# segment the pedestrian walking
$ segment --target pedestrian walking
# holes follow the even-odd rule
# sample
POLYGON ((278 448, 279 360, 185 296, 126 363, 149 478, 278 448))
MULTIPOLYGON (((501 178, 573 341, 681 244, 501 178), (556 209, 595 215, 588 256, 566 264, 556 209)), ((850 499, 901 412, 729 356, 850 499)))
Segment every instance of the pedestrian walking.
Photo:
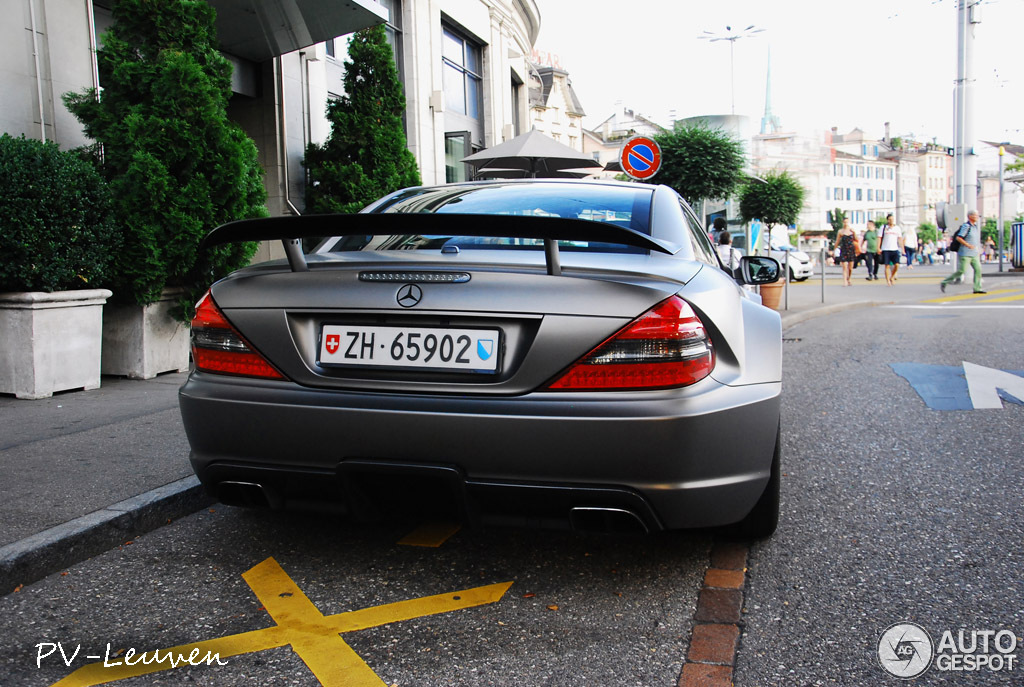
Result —
POLYGON ((958 269, 940 283, 940 290, 945 293, 947 285, 963 277, 969 264, 973 268, 973 293, 978 294, 986 293, 982 288, 981 266, 979 256, 981 245, 980 229, 978 225, 978 213, 972 209, 968 214, 968 221, 958 228, 950 241, 959 243, 958 258, 958 269))
POLYGON ((736 275, 740 265, 740 257, 739 253, 732 245, 731 235, 729 231, 723 229, 718 236, 718 240, 717 251, 722 263, 731 274, 736 275))
POLYGON ((844 283, 843 286, 850 286, 852 273, 855 260, 858 253, 858 241, 855 233, 850 224, 849 219, 844 219, 843 228, 838 232, 836 241, 839 251, 839 260, 841 264, 844 283))
POLYGON ((908 269, 913 269, 914 263, 919 245, 917 234, 915 230, 909 229, 904 232, 904 251, 906 258, 908 269))
POLYGON ((990 235, 985 243, 986 262, 992 262, 996 259, 997 248, 994 240, 990 235))
POLYGON ((713 221, 710 237, 714 245, 718 244, 721 233, 727 229, 727 223, 724 217, 716 217, 713 221))
POLYGON ((890 213, 886 218, 887 224, 881 229, 881 254, 885 269, 886 283, 890 286, 894 285, 900 261, 901 253, 904 249, 904 240, 902 230, 895 222, 894 215, 890 213))
POLYGON ((923 245, 923 256, 929 265, 933 265, 936 252, 936 247, 935 243, 931 238, 923 245))
POLYGON ((865 252, 865 262, 867 269, 867 280, 877 280, 878 267, 879 263, 879 241, 875 223, 871 220, 867 220, 867 227, 862 240, 863 248, 865 252))

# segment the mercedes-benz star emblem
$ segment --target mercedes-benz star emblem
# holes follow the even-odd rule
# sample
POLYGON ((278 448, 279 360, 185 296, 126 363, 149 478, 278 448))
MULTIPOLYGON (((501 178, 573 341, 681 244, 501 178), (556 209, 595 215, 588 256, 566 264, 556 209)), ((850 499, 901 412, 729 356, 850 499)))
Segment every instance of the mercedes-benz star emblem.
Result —
POLYGON ((421 302, 423 295, 422 289, 415 284, 406 284, 399 289, 396 296, 398 304, 405 308, 413 307, 421 302))

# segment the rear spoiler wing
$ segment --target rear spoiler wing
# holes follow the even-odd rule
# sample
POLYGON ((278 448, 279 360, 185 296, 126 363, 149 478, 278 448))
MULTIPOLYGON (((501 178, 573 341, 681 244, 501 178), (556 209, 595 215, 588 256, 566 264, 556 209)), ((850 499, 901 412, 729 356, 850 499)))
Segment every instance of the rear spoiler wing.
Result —
POLYGON ((239 241, 282 240, 292 271, 304 271, 308 269, 300 244, 302 238, 408 234, 543 239, 545 244, 545 254, 548 274, 561 275, 557 241, 594 241, 635 247, 667 254, 674 254, 680 248, 629 228, 606 222, 543 216, 417 213, 358 213, 319 215, 284 216, 233 221, 214 228, 200 243, 200 250, 216 245, 239 241))

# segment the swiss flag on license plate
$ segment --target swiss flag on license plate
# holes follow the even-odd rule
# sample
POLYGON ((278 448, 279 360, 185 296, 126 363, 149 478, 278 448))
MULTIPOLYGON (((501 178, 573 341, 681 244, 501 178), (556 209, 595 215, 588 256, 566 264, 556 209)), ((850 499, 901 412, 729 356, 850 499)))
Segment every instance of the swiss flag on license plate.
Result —
POLYGON ((333 334, 327 335, 325 345, 328 353, 332 354, 336 353, 340 346, 340 335, 333 334))

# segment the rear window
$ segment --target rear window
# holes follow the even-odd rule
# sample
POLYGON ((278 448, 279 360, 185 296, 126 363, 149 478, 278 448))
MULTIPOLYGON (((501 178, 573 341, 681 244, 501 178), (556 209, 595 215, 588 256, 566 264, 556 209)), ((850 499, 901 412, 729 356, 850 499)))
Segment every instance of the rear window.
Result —
MULTIPOLYGON (((406 190, 373 207, 372 213, 409 213, 511 215, 560 217, 616 224, 650 236, 650 217, 653 189, 639 186, 635 188, 593 184, 521 184, 459 185, 406 190)), ((330 250, 437 250, 449 245, 470 249, 543 249, 543 241, 539 239, 496 237, 472 237, 449 235, 406 235, 389 237, 347 237, 338 241, 330 250)), ((639 248, 599 242, 577 241, 559 241, 560 249, 570 251, 644 253, 639 248)))

